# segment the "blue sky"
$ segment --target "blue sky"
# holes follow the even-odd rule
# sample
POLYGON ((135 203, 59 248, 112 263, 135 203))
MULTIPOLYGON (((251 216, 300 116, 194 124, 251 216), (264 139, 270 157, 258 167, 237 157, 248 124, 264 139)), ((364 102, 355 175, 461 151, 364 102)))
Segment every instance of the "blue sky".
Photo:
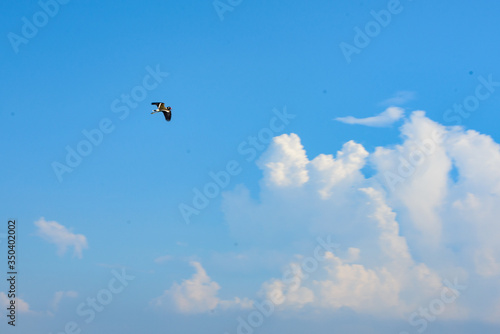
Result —
MULTIPOLYGON (((18 221, 19 312, 16 330, 2 321, 5 331, 60 333, 71 320, 86 332, 159 333, 238 332, 238 317, 245 319, 277 290, 285 298, 262 324, 251 328, 256 332, 329 332, 333 325, 341 332, 372 333, 403 332, 498 332, 500 309, 500 248, 495 244, 500 232, 496 221, 500 192, 498 175, 500 86, 497 3, 456 1, 453 5, 420 0, 382 1, 297 1, 285 4, 278 1, 123 1, 119 3, 44 0, 3 3, 0 7, 2 43, 0 122, 2 234, 10 217, 18 221), (106 289, 123 269, 133 278, 88 324, 76 309, 106 289), (213 180, 210 173, 228 176, 213 198, 197 208, 193 201, 213 180), (283 274, 310 258, 320 263, 308 276, 294 271, 298 284, 290 287, 283 274), (455 279, 468 287, 451 303, 442 302, 443 281, 455 279), (444 304, 447 308, 425 326, 411 315, 420 308, 444 304), (447 139, 431 142, 430 154, 421 148, 423 163, 399 168, 436 132, 447 139), (163 101, 174 110, 169 124, 160 114, 150 115, 152 101, 163 101), (89 153, 68 166, 67 152, 80 150, 89 153), (315 250, 321 242, 329 237, 339 248, 315 250), (369 44, 360 46, 358 32, 368 29, 369 44), (358 52, 346 56, 341 46, 348 44, 358 52), (391 15, 381 26, 374 18, 384 13, 391 15), (93 133, 94 145, 84 133, 93 133)), ((0 286, 0 305, 6 302, 6 283, 0 286)))

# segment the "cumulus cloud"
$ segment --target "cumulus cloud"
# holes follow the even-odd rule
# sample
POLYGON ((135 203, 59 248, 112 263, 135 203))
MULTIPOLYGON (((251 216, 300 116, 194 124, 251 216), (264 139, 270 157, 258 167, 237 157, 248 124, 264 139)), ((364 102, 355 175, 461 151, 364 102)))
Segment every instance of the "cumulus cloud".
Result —
MULTIPOLYGON (((28 303, 22 299, 21 298, 17 298, 15 299, 16 303, 16 310, 23 313, 27 313, 32 312, 28 303)), ((10 304, 10 300, 7 295, 3 292, 0 292, 0 307, 3 309, 8 308, 10 304)))
POLYGON ((309 270, 309 274, 304 274, 305 263, 294 262, 290 264, 294 276, 283 279, 274 279, 263 284, 263 292, 267 299, 275 298, 280 308, 301 308, 307 305, 321 309, 337 310, 343 307, 347 307, 359 312, 382 315, 388 312, 402 316, 436 294, 444 287, 438 274, 422 263, 415 263, 410 254, 405 238, 399 234, 399 226, 395 219, 396 215, 386 204, 381 193, 373 188, 363 188, 359 190, 366 195, 370 202, 367 204, 372 212, 367 215, 369 222, 377 226, 378 232, 375 236, 377 244, 368 251, 377 256, 376 265, 363 264, 362 250, 356 248, 349 248, 347 258, 342 258, 332 252, 326 251, 323 258, 315 259, 318 263, 316 271, 309 270))
POLYGON ((401 119, 404 115, 403 109, 396 107, 390 107, 381 113, 375 116, 364 118, 357 118, 352 116, 340 117, 335 118, 335 120, 348 124, 356 124, 375 127, 384 127, 389 126, 401 119))
POLYGON ((55 244, 58 249, 57 253, 61 256, 67 251, 68 247, 73 247, 75 256, 82 259, 82 253, 83 249, 87 248, 87 240, 85 236, 81 234, 74 234, 64 226, 54 221, 46 221, 43 217, 34 223, 37 228, 37 235, 50 243, 55 244))
POLYGON ((211 280, 202 266, 199 262, 193 261, 189 263, 194 267, 196 271, 190 279, 186 279, 181 283, 174 282, 173 285, 160 296, 152 301, 152 305, 156 307, 172 310, 182 313, 193 314, 211 311, 219 307, 223 309, 232 308, 248 308, 252 306, 252 302, 247 299, 241 299, 236 297, 232 300, 221 300, 217 295, 220 288, 219 284, 211 280))
POLYGON ((343 248, 339 250, 326 252, 314 272, 306 272, 299 262, 291 260, 282 265, 294 268, 294 275, 275 276, 262 284, 261 296, 278 298, 279 309, 306 309, 333 310, 346 307, 362 313, 408 315, 440 299, 442 294, 449 297, 448 282, 461 286, 452 304, 446 304, 442 316, 486 319, 488 314, 497 309, 500 291, 494 282, 500 275, 500 245, 497 241, 500 234, 500 168, 500 147, 490 136, 458 127, 446 127, 428 118, 423 111, 414 111, 400 128, 402 141, 394 145, 379 147, 368 153, 361 144, 349 140, 335 155, 328 153, 309 158, 297 134, 285 134, 275 138, 256 164, 264 172, 259 192, 253 196, 244 184, 223 194, 222 208, 231 233, 236 238, 250 242, 261 249, 279 250, 285 254, 292 252, 305 257, 314 247, 310 240, 318 236, 332 235, 343 248), (375 171, 369 178, 362 174, 362 169, 368 162, 375 171))
POLYGON ((295 133, 288 136, 281 136, 274 139, 273 144, 266 152, 264 156, 258 163, 265 172, 265 181, 275 184, 281 187, 290 187, 299 186, 307 182, 309 178, 306 168, 308 161, 305 151, 300 142, 300 138, 295 133))
MULTIPOLYGON (((273 254, 274 268, 278 262, 282 269, 264 279, 255 297, 271 300, 279 311, 308 312, 330 312, 347 308, 361 314, 404 317, 418 320, 424 308, 443 318, 492 320, 500 314, 500 291, 497 284, 500 273, 500 223, 500 145, 487 135, 459 127, 446 127, 428 118, 423 111, 414 111, 400 128, 401 142, 369 152, 359 143, 348 141, 339 150, 309 157, 298 135, 292 133, 275 137, 257 162, 263 174, 258 193, 253 193, 244 185, 238 185, 232 190, 223 193, 222 210, 232 236, 259 249, 259 254, 273 254), (317 237, 331 236, 340 247, 323 247, 323 252, 317 252, 317 237), (368 178, 362 171, 367 162, 376 171, 368 178)), ((160 306, 168 304, 177 311, 188 313, 202 313, 218 308, 251 307, 252 301, 235 298, 228 301, 218 298, 219 284, 211 280, 198 262, 192 262, 196 272, 190 279, 172 285, 155 303, 160 306)), ((397 120, 403 114, 395 113, 397 120)), ((367 124, 380 124, 369 120, 367 124)))
POLYGON ((453 165, 443 141, 446 131, 444 127, 426 118, 424 112, 418 111, 412 114, 410 118, 401 128, 401 134, 404 139, 404 143, 393 148, 378 147, 371 157, 371 161, 379 172, 382 179, 377 180, 390 190, 392 196, 404 206, 410 216, 412 224, 423 236, 427 241, 427 245, 436 246, 440 242, 442 231, 442 221, 438 214, 439 209, 447 196, 449 179, 448 175, 453 165))
POLYGON ((316 158, 312 160, 310 166, 311 174, 315 176, 314 181, 317 185, 319 194, 325 199, 331 196, 331 190, 342 182, 352 182, 361 176, 359 171, 365 164, 368 153, 362 145, 358 144, 353 141, 349 141, 343 145, 342 150, 338 152, 335 159, 332 155, 319 154, 316 158))

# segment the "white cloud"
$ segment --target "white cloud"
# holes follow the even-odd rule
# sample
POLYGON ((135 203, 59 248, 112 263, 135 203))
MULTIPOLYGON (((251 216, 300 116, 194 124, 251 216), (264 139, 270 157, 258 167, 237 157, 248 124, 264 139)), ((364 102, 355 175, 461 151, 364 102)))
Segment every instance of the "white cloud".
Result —
POLYGON ((55 244, 58 249, 58 255, 63 256, 69 246, 74 248, 74 255, 78 257, 78 258, 82 258, 82 253, 83 249, 87 248, 87 241, 85 236, 81 234, 74 234, 64 226, 54 221, 46 221, 43 217, 34 223, 38 228, 37 235, 50 243, 55 244))
MULTIPOLYGON (((263 284, 262 291, 266 299, 273 301, 282 308, 285 307, 299 309, 313 302, 315 297, 312 290, 299 284, 288 283, 278 279, 272 279, 272 280, 263 284)), ((297 266, 296 262, 289 265, 292 267, 297 266)), ((297 277, 297 282, 301 282, 299 274, 297 277)), ((301 269, 297 269, 301 274, 301 269)))
POLYGON ((327 198, 331 196, 331 192, 333 188, 343 181, 352 182, 362 176, 359 171, 365 164, 365 158, 369 155, 362 145, 358 144, 353 141, 349 141, 343 145, 342 151, 337 152, 336 159, 331 155, 320 154, 310 162, 310 166, 311 175, 314 175, 314 181, 318 186, 319 190, 318 191, 322 198, 327 198))
MULTIPOLYGON (((423 111, 416 111, 400 126, 402 143, 377 148, 371 154, 360 144, 348 140, 336 154, 322 154, 310 159, 297 134, 286 134, 276 137, 256 163, 263 173, 260 191, 254 196, 243 184, 223 194, 222 209, 232 236, 244 243, 253 245, 258 251, 246 250, 244 261, 249 267, 256 263, 252 256, 272 265, 272 275, 261 283, 260 297, 273 300, 278 311, 309 312, 330 312, 347 308, 359 313, 386 317, 387 315, 407 318, 426 308, 444 304, 438 315, 443 318, 492 320, 498 314, 500 295, 496 280, 500 274, 500 223, 500 146, 487 135, 457 127, 446 127, 427 118, 423 111), (320 259, 313 239, 331 235, 340 246, 324 250, 320 259), (361 171, 368 161, 376 172, 368 178, 361 171), (317 263, 311 267, 305 266, 304 258, 311 265, 312 253, 317 263)), ((211 280, 198 262, 193 262, 196 272, 191 278, 172 285, 154 304, 186 313, 202 313, 216 309, 252 307, 253 301, 246 299, 221 300, 218 296, 220 285, 211 280)))
POLYGON ((264 172, 259 192, 254 197, 244 185, 239 185, 232 191, 224 192, 222 207, 231 234, 240 240, 250 242, 261 250, 270 249, 289 257, 281 266, 298 267, 299 262, 290 260, 291 252, 305 256, 315 248, 310 240, 318 236, 332 235, 343 249, 329 252, 313 273, 296 270, 294 282, 275 275, 262 285, 262 296, 274 295, 285 297, 278 309, 310 309, 327 310, 347 307, 362 313, 407 315, 440 299, 446 281, 456 281, 467 287, 452 304, 447 304, 441 317, 486 319, 500 299, 500 290, 493 282, 500 274, 500 223, 500 146, 487 135, 457 127, 446 127, 431 120, 421 111, 415 111, 401 127, 402 141, 396 145, 381 147, 370 153, 353 141, 347 142, 336 155, 324 154, 309 158, 297 134, 285 134, 275 138, 257 164, 264 172), (368 178, 360 171, 368 161, 376 172, 368 178))
POLYGON ((282 187, 286 186, 293 187, 302 185, 309 179, 306 167, 308 160, 303 147, 300 142, 300 138, 294 133, 289 136, 281 136, 274 138, 273 143, 263 156, 259 159, 258 163, 265 172, 265 178, 266 182, 282 187))
POLYGON ((192 314, 209 312, 219 307, 224 309, 231 308, 248 308, 252 306, 252 302, 247 299, 241 299, 237 297, 232 300, 222 300, 217 297, 218 292, 220 288, 219 284, 211 280, 202 266, 199 262, 193 261, 189 263, 195 268, 196 272, 190 279, 184 280, 180 285, 176 282, 159 297, 153 300, 152 303, 155 307, 164 308, 182 313, 192 314))
POLYGON ((331 252, 326 252, 323 259, 316 259, 319 263, 317 271, 305 275, 300 263, 294 262, 290 264, 294 277, 286 279, 275 279, 263 284, 263 292, 267 299, 279 297, 283 300, 277 304, 282 308, 301 308, 307 305, 321 309, 337 310, 342 307, 348 307, 358 312, 382 315, 388 313, 402 316, 439 292, 443 287, 440 276, 431 270, 424 264, 416 264, 410 254, 405 238, 399 235, 399 226, 395 219, 396 215, 386 204, 381 193, 372 188, 359 189, 366 194, 370 201, 368 205, 372 211, 367 217, 370 222, 377 224, 378 232, 374 237, 378 239, 377 247, 367 250, 378 257, 376 265, 367 265, 362 263, 362 253, 360 249, 354 248, 348 248, 348 257, 343 259, 331 252))
POLYGON ((460 171, 461 182, 463 182, 463 186, 469 189, 471 193, 489 191, 489 193, 496 196, 500 194, 500 170, 498 167, 500 164, 500 145, 494 142, 491 137, 477 132, 473 130, 464 131, 457 127, 450 131, 448 136, 447 145, 450 155, 454 160, 457 167, 460 171))
POLYGON ((408 121, 400 128, 404 141, 402 145, 398 145, 394 148, 387 148, 379 147, 370 158, 382 177, 378 181, 388 188, 393 198, 402 204, 410 216, 412 225, 424 236, 427 245, 435 246, 440 242, 442 231, 442 221, 438 214, 438 209, 443 203, 447 194, 449 180, 448 175, 452 167, 452 163, 442 140, 435 140, 431 138, 444 138, 445 128, 425 117, 423 112, 418 111, 413 113, 408 121), (389 175, 395 175, 398 179, 392 184, 390 180, 389 175))
POLYGON ((396 107, 390 107, 378 115, 370 117, 364 118, 357 118, 352 116, 340 117, 335 118, 335 120, 348 124, 356 124, 375 127, 384 127, 389 126, 395 122, 401 119, 404 115, 403 109, 396 107))
MULTIPOLYGON (((15 300, 16 310, 19 312, 23 313, 27 313, 32 312, 28 303, 22 299, 20 298, 16 298, 15 300)), ((10 304, 10 300, 7 295, 4 292, 0 292, 0 306, 4 311, 10 304)))

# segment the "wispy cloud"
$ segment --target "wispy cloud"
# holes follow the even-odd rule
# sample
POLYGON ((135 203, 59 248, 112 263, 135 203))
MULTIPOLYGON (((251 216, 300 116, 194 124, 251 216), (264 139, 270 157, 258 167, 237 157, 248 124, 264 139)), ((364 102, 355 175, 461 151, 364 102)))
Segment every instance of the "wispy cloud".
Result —
POLYGON ((403 117, 404 113, 403 109, 396 107, 389 107, 383 112, 375 116, 364 118, 357 118, 352 116, 340 117, 335 118, 335 120, 348 124, 356 124, 375 127, 384 127, 389 126, 403 117))
POLYGON ((64 226, 54 221, 46 221, 43 217, 34 223, 38 228, 37 235, 39 236, 48 242, 56 245, 58 249, 57 253, 61 256, 65 253, 68 247, 73 247, 75 256, 82 259, 82 250, 88 247, 86 237, 81 234, 74 234, 64 226))
POLYGON ((405 104, 410 101, 415 99, 416 97, 416 93, 411 91, 399 91, 392 97, 380 102, 380 105, 385 106, 399 106, 405 104))

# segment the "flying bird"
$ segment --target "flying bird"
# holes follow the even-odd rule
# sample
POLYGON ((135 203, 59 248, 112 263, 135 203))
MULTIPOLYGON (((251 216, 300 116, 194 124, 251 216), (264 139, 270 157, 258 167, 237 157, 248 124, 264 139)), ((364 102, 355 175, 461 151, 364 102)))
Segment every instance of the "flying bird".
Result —
POLYGON ((158 108, 151 113, 151 114, 158 113, 156 112, 161 112, 164 114, 166 121, 170 121, 171 119, 171 108, 170 106, 166 107, 165 106, 163 102, 153 102, 152 105, 156 105, 157 107, 158 108))

